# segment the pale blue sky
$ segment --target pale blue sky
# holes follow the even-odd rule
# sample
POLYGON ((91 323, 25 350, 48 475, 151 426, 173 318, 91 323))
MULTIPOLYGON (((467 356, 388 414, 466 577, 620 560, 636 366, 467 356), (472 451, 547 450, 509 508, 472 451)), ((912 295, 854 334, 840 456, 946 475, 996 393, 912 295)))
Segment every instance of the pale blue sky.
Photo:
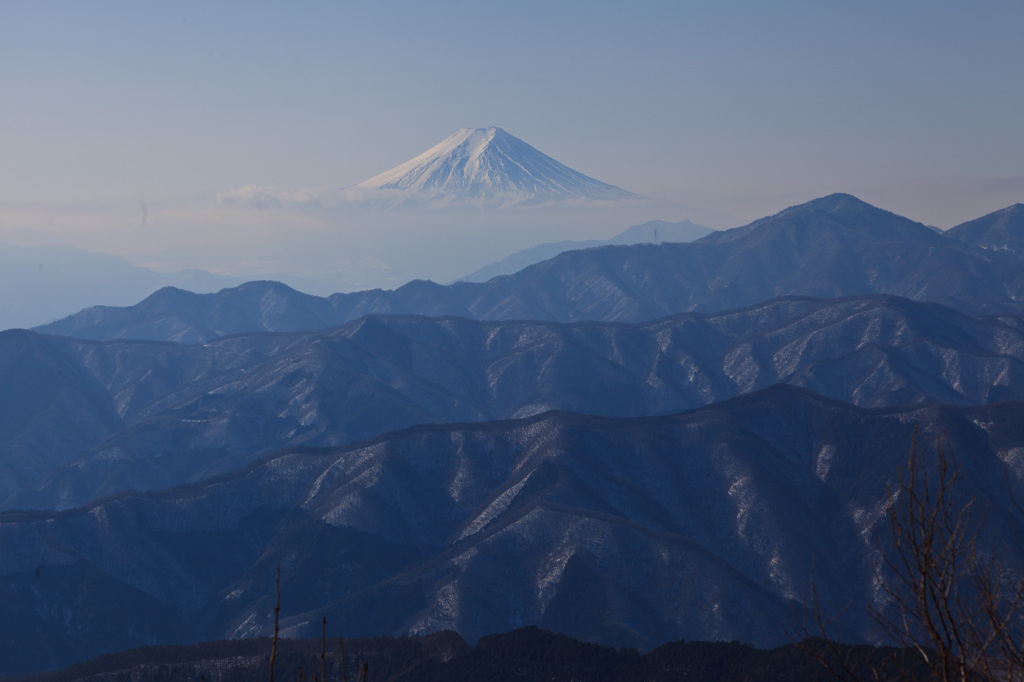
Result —
MULTIPOLYGON (((418 154, 461 127, 498 125, 569 166, 625 189, 729 216, 736 224, 833 191, 846 191, 890 210, 945 228, 1024 198, 1024 3, 903 0, 738 2, 478 2, 468 0, 301 3, 231 2, 0 2, 0 205, 19 207, 0 214, 0 230, 34 226, 24 205, 133 205, 206 197, 242 185, 342 187, 361 181, 418 154)), ((73 209, 64 208, 60 219, 72 224, 73 209)))

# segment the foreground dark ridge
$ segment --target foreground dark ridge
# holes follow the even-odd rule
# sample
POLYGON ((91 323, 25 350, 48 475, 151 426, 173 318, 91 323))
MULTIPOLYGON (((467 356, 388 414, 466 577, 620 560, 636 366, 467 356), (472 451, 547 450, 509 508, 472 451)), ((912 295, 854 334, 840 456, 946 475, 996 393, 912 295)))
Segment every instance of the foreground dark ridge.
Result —
MULTIPOLYGON (((473 647, 452 631, 416 637, 359 639, 345 641, 345 658, 350 677, 366 662, 373 682, 445 682, 460 680, 576 682, 583 679, 595 682, 654 682, 684 679, 729 682, 827 682, 832 679, 824 668, 793 644, 766 651, 736 642, 672 642, 643 655, 633 649, 616 649, 588 643, 529 626, 509 633, 483 637, 473 647)), ((8 678, 3 682, 120 682, 125 679, 143 679, 149 682, 174 682, 204 678, 209 682, 249 682, 267 677, 270 639, 220 641, 186 646, 149 647, 105 656, 55 672, 8 678)), ((301 670, 307 680, 320 671, 321 640, 280 640, 275 669, 277 680, 296 681, 301 670)), ((329 641, 325 666, 327 680, 342 680, 342 664, 337 640, 329 641)))
POLYGON ((149 644, 267 635, 272 629, 275 567, 282 566, 283 630, 291 636, 317 636, 324 613, 334 632, 348 636, 417 634, 451 628, 470 640, 528 622, 597 643, 646 649, 674 639, 738 640, 768 647, 786 643, 786 629, 813 576, 826 613, 841 614, 839 625, 849 638, 875 636, 862 607, 873 601, 871 555, 885 526, 883 511, 918 427, 922 444, 945 431, 962 465, 961 490, 987 512, 981 551, 1002 554, 1024 530, 1010 493, 1024 500, 1024 402, 958 408, 935 404, 871 410, 834 402, 795 387, 778 387, 677 416, 616 419, 557 413, 507 422, 417 427, 338 450, 288 450, 231 475, 164 492, 124 494, 67 512, 9 512, 0 518, 0 673, 59 667, 100 653, 149 644))
MULTIPOLYGON (((787 295, 834 297, 881 293, 943 303, 968 312, 987 310, 1017 311, 1024 294, 1024 265, 1009 234, 1024 233, 1024 226, 1005 228, 1003 237, 973 238, 974 232, 951 230, 948 237, 921 224, 874 207, 849 195, 837 194, 818 199, 733 230, 713 234, 694 242, 613 246, 567 252, 516 273, 479 284, 462 282, 446 286, 418 280, 392 291, 374 290, 321 298, 302 294, 275 282, 254 282, 215 294, 199 295, 175 289, 164 289, 128 308, 96 307, 37 329, 41 332, 92 339, 128 338, 200 342, 228 334, 253 331, 295 331, 336 326, 368 314, 454 315, 487 320, 617 321, 640 322, 681 312, 728 310, 787 295)), ((981 220, 986 226, 1000 219, 987 216, 981 220)))
POLYGON ((1024 316, 973 317, 942 307, 883 295, 838 300, 780 299, 750 308, 713 314, 686 314, 639 325, 604 323, 483 322, 457 318, 367 317, 338 328, 300 334, 253 334, 222 338, 200 346, 149 342, 88 342, 18 331, 0 334, 0 508, 66 508, 128 488, 162 488, 236 469, 281 447, 339 445, 416 424, 507 419, 558 409, 613 416, 642 416, 690 409, 781 383, 800 385, 832 398, 863 406, 887 406, 933 400, 956 404, 978 404, 1024 397, 1024 316))

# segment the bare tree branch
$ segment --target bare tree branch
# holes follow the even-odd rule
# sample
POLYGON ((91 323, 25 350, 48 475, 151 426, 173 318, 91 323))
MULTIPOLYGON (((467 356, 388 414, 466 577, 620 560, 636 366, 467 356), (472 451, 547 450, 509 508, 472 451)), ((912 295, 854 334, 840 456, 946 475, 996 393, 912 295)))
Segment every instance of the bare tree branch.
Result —
POLYGON ((896 671, 900 680, 919 679, 922 665, 928 679, 944 682, 1024 682, 1024 579, 1020 563, 1011 571, 995 557, 983 557, 977 544, 985 519, 976 515, 975 499, 962 499, 959 470, 946 435, 937 438, 931 461, 920 451, 915 434, 906 468, 895 489, 889 491, 888 523, 892 544, 890 552, 879 548, 880 564, 877 579, 881 587, 882 603, 867 609, 889 640, 901 647, 886 662, 885 673, 877 666, 850 659, 850 648, 834 639, 828 632, 831 622, 823 616, 812 582, 809 604, 818 635, 808 651, 838 677, 849 682, 877 681, 884 674, 896 671))

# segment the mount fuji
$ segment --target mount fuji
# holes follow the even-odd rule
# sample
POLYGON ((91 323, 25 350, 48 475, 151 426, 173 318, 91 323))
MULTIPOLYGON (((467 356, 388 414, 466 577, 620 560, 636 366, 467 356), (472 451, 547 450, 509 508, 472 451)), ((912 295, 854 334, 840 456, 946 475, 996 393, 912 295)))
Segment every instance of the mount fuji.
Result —
POLYGON ((499 127, 463 128, 413 159, 356 185, 355 189, 370 200, 381 199, 389 203, 407 206, 459 206, 501 207, 571 200, 614 201, 641 197, 621 188, 598 181, 562 164, 499 127))

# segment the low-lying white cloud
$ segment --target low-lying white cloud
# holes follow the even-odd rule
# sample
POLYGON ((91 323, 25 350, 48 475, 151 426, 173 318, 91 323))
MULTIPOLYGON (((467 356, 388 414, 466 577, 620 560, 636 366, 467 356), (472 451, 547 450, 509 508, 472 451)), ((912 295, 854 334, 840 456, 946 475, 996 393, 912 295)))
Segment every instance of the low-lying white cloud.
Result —
POLYGON ((216 195, 217 203, 223 205, 235 205, 240 204, 258 208, 265 207, 279 207, 293 205, 318 205, 327 193, 326 188, 316 187, 292 189, 272 186, 247 185, 242 187, 234 188, 216 195))

